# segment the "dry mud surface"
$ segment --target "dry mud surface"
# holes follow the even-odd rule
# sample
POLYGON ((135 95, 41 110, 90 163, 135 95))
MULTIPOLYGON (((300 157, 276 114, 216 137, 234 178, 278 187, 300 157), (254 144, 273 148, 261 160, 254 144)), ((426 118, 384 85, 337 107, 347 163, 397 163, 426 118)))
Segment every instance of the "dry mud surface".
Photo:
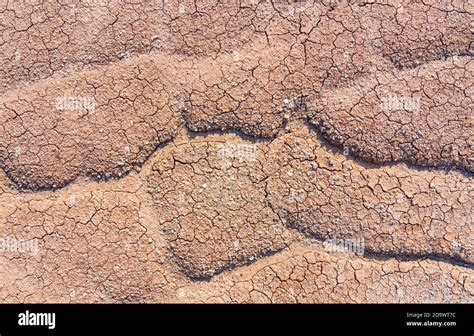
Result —
POLYGON ((80 0, 72 1, 0 0, 0 302, 474 302, 474 114, 473 5, 471 1, 297 1, 231 0, 222 2, 198 0, 80 0))

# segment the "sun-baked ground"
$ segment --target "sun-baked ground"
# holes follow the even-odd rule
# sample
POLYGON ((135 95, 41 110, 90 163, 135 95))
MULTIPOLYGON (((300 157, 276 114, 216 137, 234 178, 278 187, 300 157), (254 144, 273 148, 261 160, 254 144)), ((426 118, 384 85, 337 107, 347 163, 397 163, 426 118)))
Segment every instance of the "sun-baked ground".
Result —
POLYGON ((467 1, 299 1, 77 0, 64 3, 54 0, 0 1, 0 301, 11 302, 474 302, 474 222, 474 117, 473 4, 467 1))

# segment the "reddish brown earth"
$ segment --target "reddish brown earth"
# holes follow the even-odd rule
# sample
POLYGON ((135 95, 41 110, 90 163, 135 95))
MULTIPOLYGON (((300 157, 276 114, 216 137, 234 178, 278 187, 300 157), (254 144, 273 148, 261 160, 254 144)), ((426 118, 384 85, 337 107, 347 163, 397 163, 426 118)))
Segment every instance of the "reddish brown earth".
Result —
POLYGON ((154 1, 86 0, 68 3, 29 1, 0 2, 0 300, 10 302, 474 302, 473 239, 474 186, 473 37, 473 4, 465 1, 258 1, 154 1))

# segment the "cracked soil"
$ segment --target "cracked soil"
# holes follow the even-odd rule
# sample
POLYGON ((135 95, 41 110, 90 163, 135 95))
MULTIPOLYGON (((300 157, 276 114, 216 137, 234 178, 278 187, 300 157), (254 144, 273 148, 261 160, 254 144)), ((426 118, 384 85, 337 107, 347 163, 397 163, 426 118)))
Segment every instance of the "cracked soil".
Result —
POLYGON ((457 302, 474 303, 474 51, 474 4, 464 0, 325 1, 205 0, 0 0, 0 273, 0 302, 310 302, 314 303, 457 302))

